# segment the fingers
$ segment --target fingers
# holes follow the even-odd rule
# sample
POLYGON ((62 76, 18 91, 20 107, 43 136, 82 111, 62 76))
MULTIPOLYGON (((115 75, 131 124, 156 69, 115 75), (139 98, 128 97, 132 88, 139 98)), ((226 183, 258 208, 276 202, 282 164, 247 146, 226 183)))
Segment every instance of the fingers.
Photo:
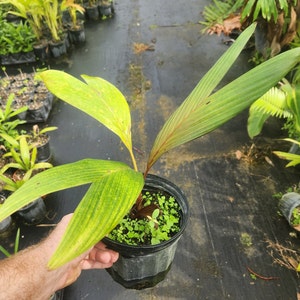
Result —
POLYGON ((117 261, 119 254, 113 250, 107 249, 105 245, 101 242, 100 242, 91 250, 88 256, 82 262, 82 268, 85 269, 89 269, 98 268, 98 269, 111 267, 113 263, 117 261))

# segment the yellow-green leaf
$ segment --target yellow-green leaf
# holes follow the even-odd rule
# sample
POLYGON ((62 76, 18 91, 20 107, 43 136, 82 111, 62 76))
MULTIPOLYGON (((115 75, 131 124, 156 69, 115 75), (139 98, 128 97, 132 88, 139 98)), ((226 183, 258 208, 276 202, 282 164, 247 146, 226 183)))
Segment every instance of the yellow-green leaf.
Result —
POLYGON ((74 214, 59 246, 48 264, 49 268, 53 269, 58 267, 73 259, 87 250, 94 245, 104 237, 115 227, 134 204, 143 187, 144 183, 142 174, 130 169, 126 169, 102 177, 100 180, 93 183, 76 209, 74 214))
POLYGON ((85 159, 79 161, 51 168, 40 173, 34 176, 13 193, 12 195, 7 198, 4 204, 0 205, 0 222, 4 219, 21 208, 40 197, 61 190, 97 181, 103 176, 131 168, 123 163, 119 162, 91 159, 85 159))
POLYGON ((46 86, 55 96, 89 115, 101 123, 120 137, 120 138, 130 152, 132 151, 131 132, 131 119, 129 107, 125 98, 121 92, 113 85, 107 81, 101 78, 82 75, 82 76, 86 83, 62 71, 54 70, 49 70, 38 73, 37 77, 43 80, 46 86))

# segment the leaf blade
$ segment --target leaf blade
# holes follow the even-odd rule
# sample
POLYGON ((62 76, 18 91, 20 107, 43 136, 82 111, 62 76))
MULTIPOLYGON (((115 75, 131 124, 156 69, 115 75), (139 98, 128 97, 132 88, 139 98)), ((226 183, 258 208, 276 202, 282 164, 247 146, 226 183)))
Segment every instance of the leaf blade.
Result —
POLYGON ((47 88, 58 98, 84 112, 98 121, 119 136, 122 141, 130 152, 132 147, 131 138, 131 118, 128 105, 122 93, 113 85, 104 79, 83 75, 82 76, 86 83, 62 71, 54 70, 41 71, 36 77, 42 79, 47 88))
POLYGON ((201 93, 194 93, 187 98, 184 102, 171 116, 159 133, 155 141, 148 160, 147 167, 147 171, 162 154, 177 146, 192 140, 212 131, 232 118, 245 109, 254 101, 269 90, 273 86, 277 84, 286 74, 291 69, 296 65, 300 58, 300 49, 296 48, 278 55, 244 74, 210 96, 206 98, 201 97, 201 93), (193 102, 193 111, 186 107, 188 102, 193 102))
POLYGON ((142 174, 131 169, 127 169, 103 177, 98 181, 93 183, 76 209, 74 215, 71 220, 60 244, 48 264, 50 269, 54 269, 77 257, 93 246, 109 233, 121 220, 135 202, 142 189, 144 182, 142 174), (110 193, 112 189, 115 193, 110 193))
POLYGON ((4 204, 0 205, 0 221, 4 219, 21 208, 40 197, 53 192, 59 191, 64 189, 78 186, 96 181, 102 176, 115 172, 130 168, 126 164, 118 162, 93 159, 84 159, 76 162, 54 167, 44 171, 34 176, 13 193, 12 195, 7 198, 4 204), (61 174, 67 174, 67 176, 61 176, 61 174))

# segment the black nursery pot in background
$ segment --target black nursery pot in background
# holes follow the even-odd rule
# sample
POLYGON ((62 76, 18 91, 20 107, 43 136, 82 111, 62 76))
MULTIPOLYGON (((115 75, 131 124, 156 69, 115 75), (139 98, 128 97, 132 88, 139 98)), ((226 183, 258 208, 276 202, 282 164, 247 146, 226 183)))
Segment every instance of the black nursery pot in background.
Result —
POLYGON ((38 199, 22 208, 17 213, 22 219, 25 224, 30 225, 35 225, 40 223, 45 217, 47 213, 46 207, 43 199, 42 198, 38 198, 38 199))
MULTIPOLYGON (((283 215, 286 219, 291 227, 295 228, 296 229, 294 224, 292 223, 293 211, 295 208, 300 207, 300 193, 290 192, 283 195, 279 202, 279 208, 283 215)), ((298 232, 300 230, 299 226, 298 228, 298 232)))
POLYGON ((83 26, 82 28, 78 29, 69 29, 69 38, 71 43, 76 45, 77 44, 81 44, 85 42, 86 41, 85 30, 83 26))
POLYGON ((143 245, 135 246, 122 244, 106 238, 103 241, 109 248, 119 252, 120 255, 118 260, 112 267, 107 270, 114 280, 127 288, 136 289, 142 289, 152 287, 164 279, 171 267, 175 254, 178 242, 186 227, 189 215, 188 203, 186 198, 182 191, 175 185, 171 182, 158 176, 148 174, 143 191, 160 191, 174 197, 181 209, 180 231, 173 236, 170 240, 161 243, 157 245, 143 245))

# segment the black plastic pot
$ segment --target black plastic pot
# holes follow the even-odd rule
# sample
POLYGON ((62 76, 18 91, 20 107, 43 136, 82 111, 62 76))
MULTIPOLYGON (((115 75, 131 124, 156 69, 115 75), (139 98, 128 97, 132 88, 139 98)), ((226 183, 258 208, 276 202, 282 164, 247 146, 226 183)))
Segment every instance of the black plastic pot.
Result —
POLYGON ((158 176, 152 175, 148 175, 145 184, 144 191, 161 191, 174 197, 180 206, 181 210, 181 216, 180 231, 169 240, 156 245, 149 245, 135 246, 122 244, 106 238, 103 241, 108 247, 120 253, 118 261, 113 266, 107 270, 114 280, 126 288, 137 289, 142 289, 152 287, 164 279, 171 267, 175 254, 177 248, 177 244, 185 229, 188 220, 189 214, 187 199, 181 190, 171 182, 158 176))
POLYGON ((38 145, 37 148, 37 161, 40 162, 46 162, 50 161, 51 157, 50 139, 50 136, 47 136, 48 139, 46 143, 42 145, 38 145))
POLYGON ((32 225, 39 224, 45 217, 47 213, 46 207, 43 199, 42 198, 38 198, 38 199, 27 205, 21 209, 17 212, 19 216, 23 219, 24 223, 28 225, 32 225))
MULTIPOLYGON (((5 237, 5 235, 8 235, 13 228, 13 221, 11 215, 0 222, 0 238, 5 237)), ((3 204, 5 201, 8 195, 9 194, 4 191, 1 191, 0 194, 0 204, 3 204)))
POLYGON ((4 65, 11 65, 18 64, 35 62, 36 60, 35 56, 34 51, 29 51, 31 52, 21 52, 12 54, 4 55, 1 56, 1 64, 4 65))
POLYGON ((49 58, 50 54, 49 47, 48 43, 44 42, 45 43, 41 43, 33 45, 33 50, 37 61, 45 61, 49 58))
POLYGON ((108 17, 113 15, 113 4, 111 3, 107 4, 99 4, 98 9, 99 7, 99 14, 102 16, 108 17))
POLYGON ((65 39, 62 40, 57 42, 50 41, 49 44, 50 51, 53 57, 56 58, 60 57, 68 52, 67 51, 68 46, 65 39))
MULTIPOLYGON (((27 104, 29 108, 28 109, 28 110, 18 115, 18 118, 22 120, 26 120, 27 123, 34 123, 43 122, 47 121, 48 118, 52 108, 54 95, 49 92, 47 92, 47 93, 35 95, 35 96, 40 98, 40 101, 42 101, 42 105, 39 108, 35 109, 31 109, 31 104, 30 102, 27 104), (43 97, 44 99, 41 98, 43 97)), ((34 102, 34 98, 30 101, 34 102)))
POLYGON ((99 19, 99 15, 98 6, 94 5, 96 6, 85 6, 85 10, 87 19, 90 20, 95 21, 99 19))
POLYGON ((69 38, 71 43, 74 44, 81 44, 85 42, 86 41, 85 30, 83 26, 81 27, 83 28, 75 29, 70 28, 69 31, 69 38))
POLYGON ((294 209, 300 206, 300 194, 294 192, 290 192, 283 195, 279 202, 279 206, 280 210, 290 225, 291 227, 295 228, 295 225, 291 223, 292 219, 292 213, 294 209))
POLYGON ((6 218, 0 222, 0 234, 4 233, 5 232, 9 229, 12 224, 12 220, 11 216, 10 216, 6 218))

